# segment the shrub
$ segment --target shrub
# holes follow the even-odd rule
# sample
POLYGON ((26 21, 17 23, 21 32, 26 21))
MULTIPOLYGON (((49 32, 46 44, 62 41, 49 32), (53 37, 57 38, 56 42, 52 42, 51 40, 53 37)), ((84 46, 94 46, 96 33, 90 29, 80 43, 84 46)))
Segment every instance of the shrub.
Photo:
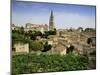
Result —
POLYGON ((42 51, 43 50, 43 46, 42 42, 36 41, 31 41, 29 45, 31 50, 36 51, 42 51))
POLYGON ((46 42, 43 47, 44 47, 43 52, 45 52, 51 49, 53 47, 47 43, 49 42, 46 42))

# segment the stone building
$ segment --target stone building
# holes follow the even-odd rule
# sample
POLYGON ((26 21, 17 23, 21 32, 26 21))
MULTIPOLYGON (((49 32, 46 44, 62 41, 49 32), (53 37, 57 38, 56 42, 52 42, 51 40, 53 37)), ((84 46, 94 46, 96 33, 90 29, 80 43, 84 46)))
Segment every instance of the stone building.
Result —
POLYGON ((72 45, 74 46, 74 50, 73 53, 77 55, 82 54, 83 54, 84 49, 83 51, 83 45, 75 43, 72 45))
POLYGON ((46 24, 35 24, 27 23, 24 29, 25 32, 26 30, 26 32, 31 30, 32 31, 42 31, 40 32, 44 33, 44 31, 49 31, 47 30, 52 31, 54 31, 55 30, 54 21, 53 11, 51 11, 51 13, 49 21, 49 26, 46 24))
POLYGON ((52 52, 52 54, 56 54, 65 55, 66 53, 66 47, 61 44, 56 44, 58 45, 54 45, 51 50, 52 52))
POLYGON ((16 28, 14 24, 12 24, 11 27, 12 30, 16 30, 14 29, 16 28))
POLYGON ((51 45, 53 45, 54 41, 53 43, 53 40, 48 40, 48 44, 51 45))
POLYGON ((27 23, 24 29, 25 32, 26 30, 26 32, 31 30, 32 31, 39 31, 43 33, 45 32, 43 31, 48 31, 48 25, 46 24, 42 25, 38 24, 35 24, 27 23))
POLYGON ((11 30, 19 30, 20 28, 21 27, 14 25, 16 24, 11 24, 11 30))
POLYGON ((29 44, 28 43, 24 43, 18 42, 20 43, 15 43, 13 47, 13 51, 19 53, 29 53, 29 44))

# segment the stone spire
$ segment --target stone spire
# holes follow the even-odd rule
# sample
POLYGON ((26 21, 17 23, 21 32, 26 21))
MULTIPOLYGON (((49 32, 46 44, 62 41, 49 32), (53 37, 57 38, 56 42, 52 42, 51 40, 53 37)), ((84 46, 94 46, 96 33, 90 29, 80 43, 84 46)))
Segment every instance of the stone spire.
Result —
POLYGON ((55 27, 54 24, 54 20, 53 11, 51 11, 51 13, 49 21, 49 29, 50 31, 54 31, 55 27))

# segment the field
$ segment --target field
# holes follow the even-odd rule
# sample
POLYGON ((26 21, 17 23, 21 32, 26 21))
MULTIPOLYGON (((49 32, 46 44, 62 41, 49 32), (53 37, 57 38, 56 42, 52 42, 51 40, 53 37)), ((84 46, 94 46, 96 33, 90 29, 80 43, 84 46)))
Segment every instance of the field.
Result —
POLYGON ((13 75, 18 74, 23 74, 34 73, 49 72, 65 71, 69 71, 82 70, 87 70, 88 68, 89 62, 88 57, 80 55, 77 56, 73 54, 69 54, 61 56, 62 55, 43 55, 27 54, 21 54, 17 55, 13 55, 12 58, 12 73, 13 75))

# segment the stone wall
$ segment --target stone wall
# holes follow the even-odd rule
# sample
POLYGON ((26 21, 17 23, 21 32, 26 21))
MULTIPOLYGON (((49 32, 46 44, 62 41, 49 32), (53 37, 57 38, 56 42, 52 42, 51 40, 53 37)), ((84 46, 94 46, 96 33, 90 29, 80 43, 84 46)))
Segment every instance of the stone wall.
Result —
POLYGON ((14 46, 15 52, 20 52, 25 53, 29 53, 29 44, 27 42, 26 44, 22 43, 18 43, 14 44, 14 46))

